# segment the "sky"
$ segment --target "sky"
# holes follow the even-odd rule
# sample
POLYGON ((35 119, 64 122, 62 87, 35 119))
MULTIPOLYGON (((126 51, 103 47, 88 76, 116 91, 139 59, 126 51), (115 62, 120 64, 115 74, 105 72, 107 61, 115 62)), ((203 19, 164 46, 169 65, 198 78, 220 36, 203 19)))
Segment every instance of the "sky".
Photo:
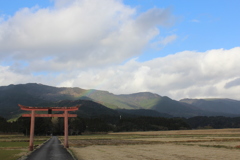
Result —
POLYGON ((39 83, 59 87, 79 87, 83 89, 91 89, 104 90, 116 94, 127 94, 139 92, 151 92, 177 100, 184 98, 228 98, 240 100, 240 62, 240 19, 240 0, 180 0, 77 0, 0 0, 0 86, 6 86, 12 84, 39 83))

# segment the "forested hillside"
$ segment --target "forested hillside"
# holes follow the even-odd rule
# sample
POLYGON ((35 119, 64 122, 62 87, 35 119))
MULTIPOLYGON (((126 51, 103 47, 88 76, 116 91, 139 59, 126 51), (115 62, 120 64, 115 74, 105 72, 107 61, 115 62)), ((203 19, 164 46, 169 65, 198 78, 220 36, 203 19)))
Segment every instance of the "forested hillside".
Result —
POLYGON ((112 94, 107 91, 91 90, 87 90, 75 87, 74 88, 56 87, 32 83, 27 84, 23 84, 4 86, 0 86, 0 116, 4 117, 8 119, 19 116, 22 112, 18 106, 18 104, 29 106, 39 106, 43 107, 54 106, 58 106, 60 101, 77 101, 74 103, 83 104, 82 108, 78 111, 81 116, 85 117, 103 113, 106 115, 110 115, 122 112, 121 114, 127 114, 134 111, 131 115, 140 115, 160 117, 183 117, 206 116, 226 116, 231 117, 240 115, 240 102, 235 100, 223 99, 200 100, 192 99, 186 99, 179 101, 174 100, 168 97, 159 95, 154 93, 146 92, 118 95, 112 94), (100 107, 105 107, 104 111, 97 111, 100 107))

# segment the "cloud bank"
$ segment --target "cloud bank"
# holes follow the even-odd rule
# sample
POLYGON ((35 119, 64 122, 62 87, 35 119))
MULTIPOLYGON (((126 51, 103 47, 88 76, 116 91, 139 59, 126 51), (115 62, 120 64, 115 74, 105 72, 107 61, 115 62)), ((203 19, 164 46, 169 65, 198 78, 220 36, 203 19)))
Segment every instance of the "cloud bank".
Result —
POLYGON ((162 95, 166 95, 174 99, 189 98, 229 98, 240 99, 238 92, 240 88, 239 75, 240 65, 238 61, 240 57, 240 46, 229 50, 219 49, 215 50, 211 50, 204 52, 186 51, 160 58, 158 58, 145 62, 138 62, 134 58, 123 65, 110 67, 103 70, 93 70, 90 72, 81 72, 75 77, 62 83, 61 86, 85 86, 88 88, 93 88, 104 89, 116 93, 131 93, 145 91, 150 91, 162 95))
POLYGON ((8 61, 12 63, 11 68, 16 71, 16 65, 29 72, 40 72, 45 71, 52 72, 67 71, 80 69, 100 67, 106 66, 110 64, 117 64, 121 63, 127 59, 141 54, 143 49, 148 45, 149 41, 158 36, 160 32, 157 26, 168 26, 174 24, 174 18, 168 9, 153 8, 141 14, 137 14, 135 9, 124 5, 121 1, 115 0, 107 0, 103 3, 98 0, 76 0, 74 1, 56 1, 54 8, 39 8, 36 6, 32 8, 24 8, 19 11, 13 16, 4 21, 0 25, 0 57, 2 61, 8 61))
POLYGON ((174 25, 175 18, 169 9, 165 9, 153 8, 143 13, 137 13, 137 9, 124 5, 120 0, 107 0, 103 3, 98 0, 73 0, 69 1, 61 0, 57 0, 54 7, 44 8, 40 8, 36 6, 32 8, 24 8, 18 11, 14 16, 7 18, 2 17, 0 23, 0 86, 4 85, 34 82, 57 86, 74 87, 78 87, 86 89, 94 89, 107 90, 116 94, 123 94, 146 91, 152 92, 175 99, 187 98, 216 97, 239 99, 238 92, 240 88, 240 77, 238 72, 240 69, 240 47, 236 47, 228 50, 224 49, 215 49, 203 52, 191 51, 185 51, 162 57, 157 58, 144 62, 139 62, 136 57, 140 56, 146 47, 162 48, 177 39, 178 35, 172 34, 165 37, 161 36, 159 26, 169 26, 174 25))
POLYGON ((180 52, 175 54, 145 62, 139 62, 135 59, 130 60, 122 65, 114 65, 103 68, 90 69, 83 71, 74 71, 67 74, 62 73, 56 76, 52 75, 28 76, 11 72, 8 67, 2 67, 0 72, 5 73, 0 78, 3 82, 4 76, 8 83, 25 82, 40 82, 46 84, 71 87, 77 86, 82 88, 93 89, 107 90, 116 94, 123 94, 148 91, 168 96, 174 99, 189 98, 211 98, 215 97, 222 98, 227 98, 240 99, 239 94, 240 85, 239 81, 240 77, 239 75, 240 65, 238 61, 240 57, 240 46, 229 50, 220 49, 203 52, 188 51, 180 52))

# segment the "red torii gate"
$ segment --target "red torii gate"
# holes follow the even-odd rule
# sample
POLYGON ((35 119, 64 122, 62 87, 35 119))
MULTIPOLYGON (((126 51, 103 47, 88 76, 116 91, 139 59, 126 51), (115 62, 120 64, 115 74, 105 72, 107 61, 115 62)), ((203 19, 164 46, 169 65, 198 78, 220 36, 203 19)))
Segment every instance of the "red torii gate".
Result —
POLYGON ((35 117, 64 117, 64 147, 67 148, 69 147, 68 142, 68 117, 77 117, 77 114, 68 114, 68 111, 76 111, 81 106, 79 105, 72 107, 35 107, 25 106, 18 104, 18 105, 21 109, 22 110, 31 111, 31 113, 29 114, 22 114, 22 117, 31 117, 30 132, 29 150, 30 151, 34 150, 33 149, 34 130, 35 121, 35 117), (50 111, 48 112, 57 111, 64 111, 64 113, 62 114, 36 114, 35 111, 50 111))

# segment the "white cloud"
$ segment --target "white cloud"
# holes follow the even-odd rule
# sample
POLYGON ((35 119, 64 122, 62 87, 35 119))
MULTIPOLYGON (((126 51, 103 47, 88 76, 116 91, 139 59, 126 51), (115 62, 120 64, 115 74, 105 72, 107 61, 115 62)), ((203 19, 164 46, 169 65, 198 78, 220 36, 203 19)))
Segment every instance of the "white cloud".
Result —
POLYGON ((84 86, 87 88, 95 88, 109 91, 115 93, 121 94, 126 93, 131 93, 143 91, 150 91, 162 95, 166 95, 172 98, 177 99, 188 97, 192 98, 211 97, 216 97, 240 99, 238 92, 240 88, 239 85, 230 88, 225 86, 231 82, 237 77, 239 77, 240 64, 237 62, 240 57, 240 46, 229 50, 217 49, 219 50, 211 50, 204 52, 186 51, 178 53, 146 62, 138 62, 134 59, 121 66, 114 66, 104 69, 99 69, 79 73, 78 77, 73 78, 69 81, 64 82, 59 86, 64 86, 67 82, 69 86, 84 86))
POLYGON ((11 71, 9 66, 0 66, 0 82, 1 86, 12 84, 21 83, 25 83, 29 81, 32 77, 24 74, 22 73, 18 73, 11 71))
POLYGON ((130 58, 138 56, 149 43, 162 47, 174 41, 178 35, 166 35, 166 37, 159 40, 161 36, 158 26, 168 26, 173 24, 175 20, 168 9, 162 9, 154 8, 149 10, 144 13, 138 14, 135 9, 125 5, 119 0, 105 0, 104 2, 97 0, 54 0, 55 6, 51 8, 25 8, 19 11, 14 16, 7 18, 0 18, 0 65, 0 85, 34 82, 57 86, 79 87, 89 89, 91 88, 105 90, 118 94, 148 91, 168 96, 172 98, 177 99, 188 97, 194 98, 199 97, 224 97, 240 99, 238 92, 240 88, 239 81, 239 76, 240 64, 238 61, 240 58, 240 46, 229 50, 220 49, 211 50, 204 52, 186 51, 144 62, 139 62, 135 59, 130 58), (128 59, 132 59, 124 64, 121 64, 128 59))
POLYGON ((0 82, 3 86, 11 83, 19 83, 34 82, 57 86, 78 87, 86 89, 93 89, 106 90, 118 94, 124 94, 144 91, 148 91, 168 96, 174 99, 190 98, 214 97, 240 99, 239 94, 240 85, 239 84, 239 75, 240 65, 238 61, 240 58, 240 46, 232 49, 228 50, 221 49, 211 50, 204 52, 186 51, 151 60, 146 62, 138 62, 137 59, 133 59, 122 65, 114 65, 103 68, 98 68, 82 70, 74 70, 67 73, 60 73, 57 75, 53 75, 49 74, 36 76, 27 74, 12 72, 9 67, 1 67, 0 82))
POLYGON ((9 59, 14 63, 18 61, 25 61, 24 69, 32 72, 41 71, 53 71, 51 72, 62 71, 77 70, 90 67, 98 67, 121 63, 129 58, 139 55, 150 40, 159 35, 158 25, 166 26, 170 25, 174 22, 174 18, 168 9, 162 9, 154 8, 138 15, 135 9, 125 5, 120 0, 105 0, 104 2, 97 0, 73 0, 69 1, 63 0, 57 0, 54 7, 50 8, 41 8, 37 7, 31 8, 24 8, 19 11, 13 16, 6 20, 0 22, 0 57, 3 62, 9 59))
POLYGON ((160 49, 164 47, 170 43, 171 43, 177 39, 177 35, 173 34, 175 35, 172 35, 162 38, 158 41, 154 42, 152 45, 153 48, 160 48, 160 49))

